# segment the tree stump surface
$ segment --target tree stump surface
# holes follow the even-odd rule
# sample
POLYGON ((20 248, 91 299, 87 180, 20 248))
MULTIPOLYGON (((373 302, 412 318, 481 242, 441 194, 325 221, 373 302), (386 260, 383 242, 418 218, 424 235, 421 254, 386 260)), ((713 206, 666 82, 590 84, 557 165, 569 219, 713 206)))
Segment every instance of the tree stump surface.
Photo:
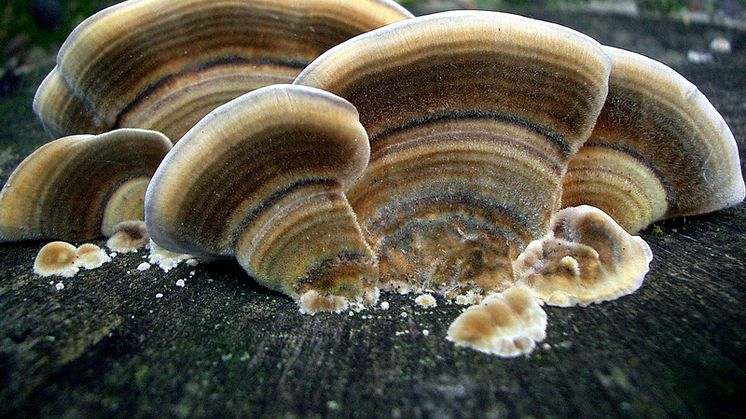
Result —
MULTIPOLYGON (((449 324, 465 307, 440 303, 430 310, 416 307, 411 296, 383 294, 380 300, 390 302, 390 310, 373 309, 357 313, 301 315, 293 301, 257 285, 233 262, 211 262, 192 267, 183 264, 167 273, 155 267, 142 272, 137 270, 145 252, 121 255, 100 269, 79 272, 61 291, 31 271, 35 256, 44 241, 0 245, 0 416, 229 416, 450 417, 707 416, 740 417, 746 385, 746 204, 707 215, 666 221, 641 233, 655 253, 650 272, 639 292, 614 301, 583 308, 545 307, 549 318, 548 336, 530 356, 506 360, 455 346, 444 338, 449 324), (179 278, 187 280, 184 288, 174 285, 179 278)), ((668 63, 699 87, 724 116, 739 142, 743 162, 746 136, 746 33, 712 26, 610 15, 553 13, 533 15, 574 27, 604 43, 636 51, 668 63), (733 53, 715 55, 712 63, 698 64, 687 61, 687 50, 705 52, 715 35, 731 40, 733 53)), ((20 160, 48 139, 30 109, 34 86, 0 101, 0 179, 3 183, 20 160)))

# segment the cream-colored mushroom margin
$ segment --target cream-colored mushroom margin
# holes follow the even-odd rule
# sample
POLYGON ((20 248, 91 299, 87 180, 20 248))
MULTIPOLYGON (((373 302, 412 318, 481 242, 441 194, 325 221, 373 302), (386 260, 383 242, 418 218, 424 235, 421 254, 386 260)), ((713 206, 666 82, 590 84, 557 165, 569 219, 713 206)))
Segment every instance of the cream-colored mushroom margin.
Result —
POLYGON ((145 221, 153 241, 168 250, 213 258, 235 256, 247 272, 259 282, 296 299, 304 312, 339 311, 355 300, 372 304, 376 297, 378 273, 373 254, 364 240, 344 192, 366 167, 369 156, 368 140, 354 107, 347 101, 324 91, 301 86, 275 85, 242 96, 218 108, 203 119, 176 144, 156 172, 146 194, 145 221))
POLYGON ((430 289, 451 299, 474 292, 501 291, 512 284, 511 262, 529 242, 545 234, 552 213, 559 209, 561 178, 570 157, 588 137, 605 100, 611 61, 597 42, 584 35, 561 26, 504 13, 465 11, 440 13, 406 20, 359 36, 341 44, 319 57, 300 74, 294 84, 318 87, 343 97, 356 106, 371 142, 371 160, 365 173, 347 193, 368 242, 378 255, 383 287, 421 292, 430 289))
POLYGON ((547 315, 541 307, 541 303, 528 289, 521 287, 512 287, 501 293, 489 295, 480 304, 469 307, 449 326, 447 339, 459 346, 466 346, 482 352, 493 354, 503 357, 513 357, 532 352, 537 342, 541 341, 546 337, 547 315))
POLYGON ((88 18, 73 31, 60 49, 55 68, 42 83, 34 99, 34 110, 50 133, 55 137, 83 133, 94 134, 120 127, 137 127, 160 131, 175 141, 212 109, 254 89, 272 84, 291 82, 302 68, 327 49, 356 35, 413 16, 392 0, 177 0, 129 0, 108 8, 88 18))
POLYGON ((562 206, 591 205, 602 209, 632 234, 660 219, 705 213, 741 203, 746 192, 735 139, 723 118, 700 91, 682 76, 662 63, 632 52, 604 47, 613 60, 607 100, 589 139, 571 160, 563 180, 562 206))
POLYGON ((540 299, 551 305, 566 307, 576 305, 586 306, 590 304, 612 300, 636 291, 642 283, 653 257, 651 249, 641 237, 630 235, 609 216, 599 209, 589 206, 564 208, 552 217, 550 233, 542 239, 532 242, 513 264, 517 285, 529 287, 540 299))
POLYGON ((135 129, 121 129, 96 136, 84 135, 65 137, 46 144, 27 157, 13 172, 0 193, 0 242, 45 238, 59 239, 71 241, 85 240, 109 234, 113 226, 124 220, 143 220, 143 201, 147 182, 171 146, 171 141, 159 132, 135 129))

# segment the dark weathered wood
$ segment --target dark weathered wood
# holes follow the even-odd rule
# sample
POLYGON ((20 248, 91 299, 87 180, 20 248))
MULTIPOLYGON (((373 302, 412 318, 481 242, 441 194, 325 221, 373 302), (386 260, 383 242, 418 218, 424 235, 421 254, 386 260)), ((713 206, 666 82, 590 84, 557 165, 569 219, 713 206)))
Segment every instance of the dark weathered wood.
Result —
MULTIPOLYGON (((639 292, 610 303, 584 308, 549 308, 548 348, 541 347, 528 357, 506 360, 459 348, 444 340, 448 324, 463 308, 443 305, 427 310, 416 308, 409 296, 384 295, 392 309, 340 315, 303 316, 288 299, 254 285, 236 264, 210 263, 193 268, 183 265, 167 274, 159 270, 136 271, 143 254, 121 255, 104 269, 81 272, 60 292, 30 269, 40 242, 0 246, 0 416, 40 414, 44 416, 217 416, 280 415, 361 417, 464 416, 735 416, 742 407, 746 377, 746 238, 746 204, 714 214, 665 222, 643 233, 656 255, 651 272, 639 292), (174 286, 178 278, 187 278, 184 289, 174 286)), ((746 33, 617 16, 575 15, 543 16, 587 31, 601 41, 634 50, 667 61, 698 85, 724 115, 743 148, 746 131, 746 33), (733 41, 734 53, 717 57, 713 64, 697 65, 686 62, 687 49, 704 50, 715 34, 724 34, 733 41)), ((32 88, 15 97, 0 100, 0 153, 1 181, 21 158, 45 139, 29 108, 32 88)))

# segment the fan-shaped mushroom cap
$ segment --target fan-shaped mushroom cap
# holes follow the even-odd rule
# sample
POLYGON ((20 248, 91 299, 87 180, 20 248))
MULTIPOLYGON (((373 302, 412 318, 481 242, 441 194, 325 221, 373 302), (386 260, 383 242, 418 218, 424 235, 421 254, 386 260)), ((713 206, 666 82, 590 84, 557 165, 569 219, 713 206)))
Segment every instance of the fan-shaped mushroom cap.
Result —
POLYGON ((107 232, 107 226, 126 220, 143 219, 143 201, 148 179, 171 147, 170 140, 158 132, 135 129, 122 129, 96 136, 90 135, 70 136, 53 141, 43 146, 27 157, 15 170, 0 193, 0 242, 40 238, 54 238, 68 240, 83 240, 93 238, 107 232))
POLYGON ((410 13, 390 0, 308 0, 304 1, 254 0, 207 1, 203 0, 130 0, 104 10, 84 21, 73 31, 58 53, 57 66, 40 87, 34 101, 34 109, 49 132, 56 136, 84 133, 97 133, 120 127, 135 127, 159 130, 175 141, 212 109, 248 91, 271 84, 291 82, 302 68, 327 49, 358 34, 410 17, 410 13))
POLYGON ((653 256, 649 245, 640 236, 632 236, 603 211, 591 206, 564 208, 553 216, 551 230, 547 236, 531 243, 513 264, 517 284, 529 287, 540 298, 549 304, 560 306, 587 305, 615 299, 633 292, 641 286, 653 256))
POLYGON ((697 88, 683 77, 664 64, 635 53, 607 47, 607 51, 614 59, 609 84, 609 95, 591 137, 571 160, 563 182, 562 206, 589 204, 604 210, 629 232, 634 233, 659 219, 704 213, 734 205, 743 200, 745 192, 736 143, 730 130, 720 114, 697 88))
POLYGON ((50 276, 54 275, 66 277, 72 277, 79 271, 79 267, 75 264, 77 256, 77 250, 75 246, 69 243, 61 241, 55 241, 49 243, 42 247, 35 258, 34 267, 34 273, 43 276, 50 276))
MULTIPOLYGON (((354 107, 346 101, 322 90, 297 86, 277 85, 259 89, 236 99, 210 113, 180 140, 155 174, 146 194, 146 224, 153 241, 169 250, 210 257, 235 256, 250 275, 270 288, 282 291, 299 300, 304 293, 314 290, 323 296, 355 298, 375 288, 377 273, 372 253, 364 240, 343 191, 365 170, 369 155, 367 137, 354 107)), ((318 301, 308 307, 325 307, 318 301)))
POLYGON ((513 357, 529 353, 535 348, 535 343, 543 340, 546 335, 547 317, 538 300, 533 295, 528 289, 521 287, 513 287, 499 294, 493 294, 484 299, 481 304, 472 306, 465 311, 449 326, 447 339, 461 346, 467 346, 479 351, 505 357, 513 357))
POLYGON ((559 208, 561 178, 567 161, 588 136, 605 99, 610 62, 600 45, 586 36, 557 25, 502 13, 484 12, 447 12, 400 22, 354 38, 324 53, 301 73, 294 83, 318 87, 346 98, 356 106, 371 142, 371 160, 364 176, 347 193, 369 243, 378 254, 382 278, 388 285, 435 290, 450 297, 472 289, 499 290, 512 283, 511 262, 528 242, 545 234, 551 214, 559 208))

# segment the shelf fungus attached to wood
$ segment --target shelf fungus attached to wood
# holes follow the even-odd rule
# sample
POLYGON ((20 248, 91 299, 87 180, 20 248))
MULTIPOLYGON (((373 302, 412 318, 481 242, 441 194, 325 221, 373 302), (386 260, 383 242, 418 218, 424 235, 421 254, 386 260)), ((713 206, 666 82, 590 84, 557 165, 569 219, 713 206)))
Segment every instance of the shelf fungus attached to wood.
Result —
POLYGON ((487 296, 480 304, 469 307, 449 326, 447 338, 459 346, 465 346, 483 352, 505 357, 513 357, 532 352, 537 342, 543 341, 546 336, 547 317, 540 302, 528 289, 521 287, 512 287, 500 293, 487 296))
POLYGON ((585 205, 562 209, 553 216, 550 233, 542 239, 532 242, 513 264, 517 284, 530 288, 534 294, 550 305, 561 306, 586 305, 612 300, 636 291, 641 286, 653 256, 649 245, 640 236, 632 236, 604 212, 594 207, 585 205))
POLYGON ((656 61, 634 53, 613 48, 605 48, 613 59, 608 98, 590 138, 571 160, 563 182, 562 206, 591 205, 604 210, 631 234, 660 219, 705 213, 734 205, 744 200, 744 185, 736 142, 724 119, 696 87, 672 69, 656 61))
POLYGON ((370 138, 371 158, 366 174, 347 192, 366 238, 378 256, 384 288, 416 291, 430 289, 451 298, 476 290, 480 292, 502 290, 512 283, 511 262, 529 242, 545 234, 551 214, 559 209, 561 181, 568 159, 588 137, 604 102, 611 62, 600 45, 588 37, 561 26, 507 14, 490 12, 448 12, 402 21, 354 38, 331 49, 308 66, 294 83, 317 87, 344 97, 356 106, 370 138))
POLYGON ((111 234, 113 226, 123 221, 143 219, 144 194, 150 177, 171 147, 171 141, 163 135, 154 131, 136 129, 121 129, 98 135, 81 135, 65 137, 46 144, 27 157, 13 172, 0 193, 0 242, 45 238, 68 240, 84 240, 111 234))
POLYGON ((343 99, 324 91, 301 86, 275 85, 246 94, 214 110, 193 128, 177 143, 158 169, 147 191, 145 207, 146 225, 153 241, 166 249, 206 257, 236 257, 245 270, 260 283, 289 295, 301 303, 302 312, 339 311, 351 302, 372 303, 377 297, 378 272, 374 256, 365 241, 344 193, 366 168, 370 151, 367 136, 354 107, 343 99))
POLYGON ((201 0, 130 0, 104 10, 87 19, 74 30, 60 49, 55 68, 41 84, 34 101, 34 109, 48 131, 55 137, 83 133, 97 133, 120 127, 137 127, 160 131, 175 141, 212 109, 256 88, 278 83, 290 83, 302 68, 327 49, 358 34, 410 17, 410 13, 390 0, 310 0, 306 1, 250 0, 207 1, 201 0))

